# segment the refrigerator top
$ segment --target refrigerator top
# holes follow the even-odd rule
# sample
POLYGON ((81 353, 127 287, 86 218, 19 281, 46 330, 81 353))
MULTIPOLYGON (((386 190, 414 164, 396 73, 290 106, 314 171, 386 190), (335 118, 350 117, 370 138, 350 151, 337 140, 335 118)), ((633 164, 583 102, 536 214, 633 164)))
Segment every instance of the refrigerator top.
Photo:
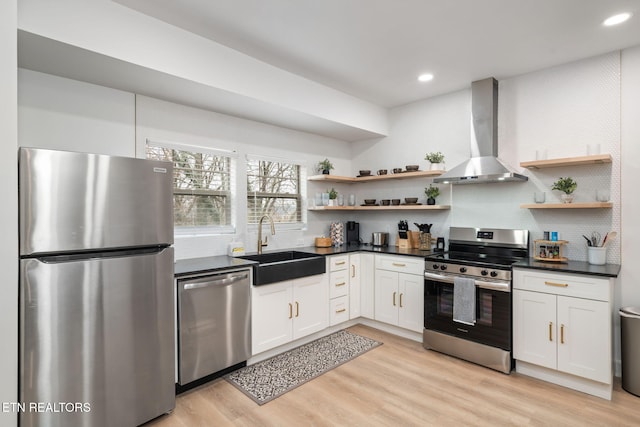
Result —
POLYGON ((19 156, 20 256, 31 256, 42 254, 68 253, 137 247, 173 245, 173 169, 171 163, 152 160, 31 148, 20 148, 19 156))

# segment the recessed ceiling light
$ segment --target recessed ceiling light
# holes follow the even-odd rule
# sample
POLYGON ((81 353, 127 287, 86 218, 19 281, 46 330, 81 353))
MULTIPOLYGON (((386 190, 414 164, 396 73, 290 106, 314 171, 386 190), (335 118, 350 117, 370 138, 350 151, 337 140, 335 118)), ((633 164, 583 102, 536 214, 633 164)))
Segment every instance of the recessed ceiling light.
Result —
POLYGON ((433 80, 434 76, 434 75, 430 73, 426 73, 418 76, 418 81, 423 82, 427 82, 433 80))
POLYGON ((630 13, 622 13, 620 14, 614 15, 608 18, 604 21, 603 20, 603 25, 608 26, 612 26, 617 25, 626 21, 630 18, 632 14, 630 13))

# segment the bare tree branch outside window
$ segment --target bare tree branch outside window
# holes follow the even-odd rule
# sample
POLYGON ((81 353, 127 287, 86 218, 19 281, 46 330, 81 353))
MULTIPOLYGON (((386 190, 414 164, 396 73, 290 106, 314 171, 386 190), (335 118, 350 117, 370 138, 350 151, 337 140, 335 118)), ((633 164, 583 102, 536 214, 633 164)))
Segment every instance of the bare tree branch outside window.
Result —
POLYGON ((248 159, 247 164, 247 176, 248 220, 250 224, 257 223, 262 215, 269 214, 276 223, 297 223, 301 221, 300 165, 282 162, 248 159))
POLYGON ((147 158, 151 159, 172 161, 174 165, 174 226, 179 227, 197 227, 226 226, 231 225, 231 158, 229 157, 191 151, 180 150, 147 144, 147 158))

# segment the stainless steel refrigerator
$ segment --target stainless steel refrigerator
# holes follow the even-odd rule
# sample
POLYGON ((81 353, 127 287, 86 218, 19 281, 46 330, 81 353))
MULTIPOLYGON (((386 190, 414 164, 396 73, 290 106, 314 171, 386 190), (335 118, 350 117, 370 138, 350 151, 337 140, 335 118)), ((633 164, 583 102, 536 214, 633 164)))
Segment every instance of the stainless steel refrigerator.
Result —
POLYGON ((19 150, 20 260, 20 380, 20 426, 136 426, 171 410, 175 407, 175 378, 173 264, 172 167, 170 163, 131 158, 27 148, 19 150))

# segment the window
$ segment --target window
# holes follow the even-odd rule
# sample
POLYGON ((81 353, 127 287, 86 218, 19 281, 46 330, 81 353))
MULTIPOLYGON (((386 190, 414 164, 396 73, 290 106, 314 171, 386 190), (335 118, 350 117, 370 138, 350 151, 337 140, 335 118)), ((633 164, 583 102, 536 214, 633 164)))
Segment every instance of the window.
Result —
POLYGON ((284 161, 247 158, 247 191, 248 203, 247 215, 249 224, 256 224, 263 215, 267 214, 271 216, 276 223, 303 225, 302 197, 303 191, 301 187, 304 182, 302 169, 300 165, 284 161))
POLYGON ((174 169, 174 224, 177 232, 233 232, 232 203, 232 172, 235 161, 231 155, 204 148, 175 144, 170 144, 147 141, 146 152, 149 159, 173 161, 174 169))

